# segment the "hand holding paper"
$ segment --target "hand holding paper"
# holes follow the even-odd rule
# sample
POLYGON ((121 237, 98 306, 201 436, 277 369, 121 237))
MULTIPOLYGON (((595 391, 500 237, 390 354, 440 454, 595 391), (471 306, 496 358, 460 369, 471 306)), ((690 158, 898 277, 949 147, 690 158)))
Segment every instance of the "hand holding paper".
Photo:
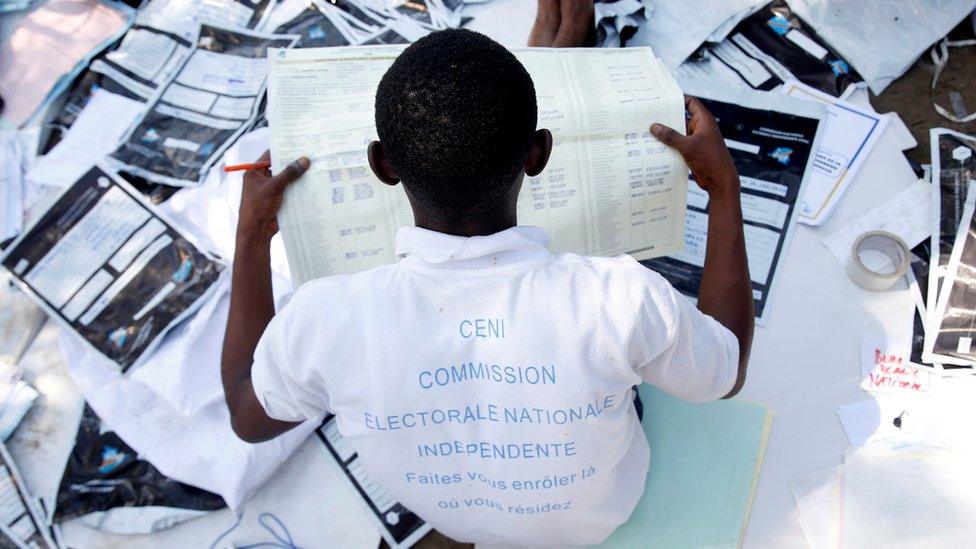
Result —
POLYGON ((685 106, 692 118, 687 123, 688 135, 684 135, 678 131, 660 124, 652 124, 651 129, 652 134, 667 145, 677 150, 682 156, 695 176, 698 186, 710 194, 716 193, 726 196, 739 196, 739 180, 735 166, 713 116, 697 98, 686 97, 685 106))

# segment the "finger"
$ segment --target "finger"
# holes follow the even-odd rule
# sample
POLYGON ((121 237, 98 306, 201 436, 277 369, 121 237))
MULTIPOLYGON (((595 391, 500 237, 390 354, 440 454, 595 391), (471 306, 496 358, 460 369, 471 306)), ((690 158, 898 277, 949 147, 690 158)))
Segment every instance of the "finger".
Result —
POLYGON ((655 123, 651 125, 650 131, 653 136, 666 145, 676 149, 680 152, 684 148, 686 137, 674 129, 659 123, 655 123))
POLYGON ((686 109, 691 116, 691 120, 694 121, 698 120, 704 122, 714 122, 714 117, 702 103, 698 98, 694 97, 686 96, 686 109))
POLYGON ((301 157, 288 165, 278 174, 270 179, 268 182, 275 191, 283 191, 289 185, 301 177, 306 171, 310 165, 310 160, 306 157, 301 157))
MULTIPOLYGON (((252 178, 255 173, 265 178, 269 178, 271 174, 270 168, 255 168, 245 172, 244 177, 249 179, 249 175, 250 173, 252 178)), ((266 150, 254 163, 270 162, 270 151, 266 150)))

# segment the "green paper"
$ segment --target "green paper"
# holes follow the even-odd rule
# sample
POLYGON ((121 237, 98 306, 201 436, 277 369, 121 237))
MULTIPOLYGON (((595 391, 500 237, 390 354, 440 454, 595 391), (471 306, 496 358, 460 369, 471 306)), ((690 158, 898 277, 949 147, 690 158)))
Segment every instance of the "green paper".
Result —
POLYGON ((619 528, 599 548, 728 548, 740 546, 745 530, 773 414, 764 406, 732 400, 696 404, 680 401, 645 383, 639 390, 644 407, 643 425, 651 450, 650 467, 644 494, 628 521, 619 528))

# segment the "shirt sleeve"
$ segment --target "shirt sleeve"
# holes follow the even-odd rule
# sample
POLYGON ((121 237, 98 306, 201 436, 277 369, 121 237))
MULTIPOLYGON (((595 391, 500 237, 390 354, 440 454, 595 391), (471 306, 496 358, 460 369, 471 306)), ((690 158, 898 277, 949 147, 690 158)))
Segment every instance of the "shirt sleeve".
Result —
POLYGON ((259 401, 269 417, 283 421, 299 422, 309 418, 316 417, 329 410, 328 396, 318 371, 307 368, 321 362, 305 360, 301 347, 295 349, 296 343, 300 345, 301 322, 294 318, 293 304, 288 304, 274 317, 265 330, 255 350, 251 372, 252 385, 259 401))
POLYGON ((662 341, 656 334, 640 332, 658 332, 663 328, 666 333, 662 347, 645 350, 644 356, 653 356, 650 360, 639 366, 638 371, 643 380, 678 398, 694 402, 702 402, 719 399, 730 392, 737 378, 739 353, 738 342, 733 333, 711 317, 698 310, 691 301, 662 280, 656 291, 665 294, 643 300, 642 310, 637 321, 633 342, 662 341))

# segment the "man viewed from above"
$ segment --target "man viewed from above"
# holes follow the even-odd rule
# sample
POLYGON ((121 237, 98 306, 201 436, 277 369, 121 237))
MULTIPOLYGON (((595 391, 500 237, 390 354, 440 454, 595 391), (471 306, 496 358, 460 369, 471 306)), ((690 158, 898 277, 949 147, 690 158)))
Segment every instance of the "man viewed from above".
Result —
POLYGON ((550 253, 544 230, 518 225, 516 205, 523 180, 545 170, 554 136, 537 125, 537 105, 532 79, 512 53, 486 37, 465 30, 445 30, 422 38, 403 52, 381 80, 376 97, 377 140, 368 147, 369 164, 381 183, 401 185, 412 207, 416 226, 401 227, 396 237, 399 262, 351 275, 332 276, 303 284, 276 315, 272 301, 269 245, 285 188, 308 169, 308 159, 300 159, 273 177, 267 170, 247 172, 241 206, 230 310, 222 358, 223 383, 234 429, 244 441, 267 441, 305 420, 319 421, 325 412, 336 414, 340 431, 355 448, 372 479, 434 527, 457 541, 525 545, 598 544, 630 516, 644 489, 651 454, 634 406, 634 387, 644 381, 691 402, 735 396, 744 383, 753 327, 753 300, 745 250, 737 174, 714 119, 696 99, 688 99, 687 135, 654 123, 649 130, 658 139, 680 152, 709 198, 709 226, 704 273, 697 308, 659 276, 627 256, 609 258, 550 253))

